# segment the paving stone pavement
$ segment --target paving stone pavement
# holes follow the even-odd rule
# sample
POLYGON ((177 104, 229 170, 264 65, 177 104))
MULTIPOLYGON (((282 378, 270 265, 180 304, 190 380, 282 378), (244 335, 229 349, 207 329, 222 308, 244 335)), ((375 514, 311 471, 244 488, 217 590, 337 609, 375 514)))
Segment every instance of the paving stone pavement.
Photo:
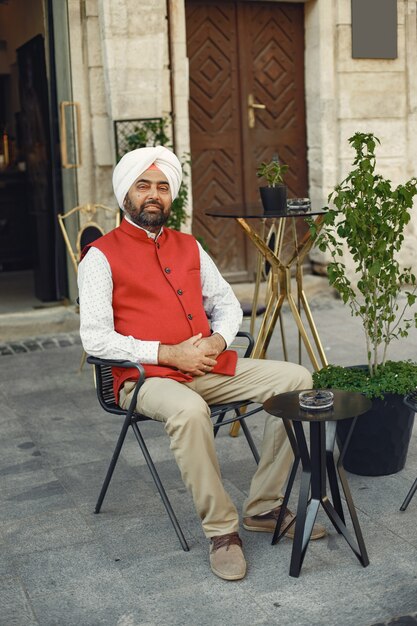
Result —
POLYGON ((73 332, 71 333, 60 333, 54 336, 28 337, 30 338, 17 339, 0 343, 0 356, 9 356, 14 354, 18 354, 37 351, 44 351, 56 348, 61 348, 74 345, 81 345, 80 337, 78 332, 73 332))
MULTIPOLYGON (((78 373, 81 350, 77 333, 36 337, 2 343, 0 365, 0 626, 126 626, 193 625, 368 626, 374 625, 409 626, 417 623, 417 495, 404 513, 398 510, 417 472, 417 438, 414 432, 405 469, 395 475, 373 478, 348 475, 371 563, 364 570, 341 537, 331 528, 323 512, 318 513, 328 532, 326 539, 310 544, 299 579, 288 577, 291 542, 287 539, 272 547, 268 535, 241 530, 249 572, 242 582, 225 582, 212 575, 208 565, 208 546, 171 454, 165 432, 158 423, 145 423, 142 428, 190 547, 189 554, 182 551, 134 439, 129 435, 100 515, 92 512, 119 428, 118 418, 103 413, 96 400, 91 369, 87 366, 78 373), (11 348, 11 342, 26 349, 11 348)), ((361 330, 341 302, 328 297, 315 298, 311 306, 329 361, 346 364, 363 363, 361 330)), ((224 428, 216 443, 226 486, 237 506, 241 508, 255 464, 243 437, 230 438, 224 428)), ((417 333, 393 349, 392 358, 416 357, 417 333)), ((297 359, 297 337, 287 310, 283 316, 292 360, 297 359)), ((256 442, 261 443, 263 417, 250 424, 256 442)), ((274 336, 269 356, 281 358, 278 330, 274 336)))

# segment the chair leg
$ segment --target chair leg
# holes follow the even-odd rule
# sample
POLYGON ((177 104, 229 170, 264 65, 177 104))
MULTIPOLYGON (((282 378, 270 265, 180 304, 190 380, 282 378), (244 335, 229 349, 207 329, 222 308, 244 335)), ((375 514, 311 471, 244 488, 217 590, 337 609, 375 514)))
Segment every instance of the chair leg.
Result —
POLYGON ((189 551, 189 547, 177 519, 162 483, 141 433, 136 423, 132 422, 132 428, 154 481, 170 519, 179 540, 184 551, 189 551))
POLYGON ((219 415, 214 426, 214 437, 216 437, 220 427, 222 423, 227 412, 228 411, 222 411, 219 415))
MULTIPOLYGON (((235 409, 236 421, 230 425, 233 426, 237 425, 241 426, 256 463, 259 464, 260 456, 257 449, 249 429, 245 421, 242 417, 243 413, 241 413, 239 409, 235 409)), ((214 426, 214 436, 215 438, 220 427, 221 426, 227 412, 228 411, 224 411, 220 413, 214 426)))
POLYGON ((78 371, 78 373, 82 373, 81 372, 86 361, 87 353, 83 350, 78 371))
POLYGON ((417 478, 416 478, 405 499, 403 503, 400 508, 401 511, 405 511, 409 504, 417 489, 417 478))
POLYGON ((100 493, 95 509, 95 513, 98 514, 99 513, 105 496, 110 482, 125 439, 128 428, 130 424, 131 420, 130 416, 126 416, 125 420, 122 427, 108 470, 102 487, 100 493))
POLYGON ((238 421, 231 424, 229 431, 229 435, 232 437, 237 437, 239 433, 240 424, 238 421))
POLYGON ((260 456, 249 429, 245 421, 245 419, 241 419, 236 423, 240 423, 243 432, 246 438, 253 455, 256 463, 259 464, 260 456))

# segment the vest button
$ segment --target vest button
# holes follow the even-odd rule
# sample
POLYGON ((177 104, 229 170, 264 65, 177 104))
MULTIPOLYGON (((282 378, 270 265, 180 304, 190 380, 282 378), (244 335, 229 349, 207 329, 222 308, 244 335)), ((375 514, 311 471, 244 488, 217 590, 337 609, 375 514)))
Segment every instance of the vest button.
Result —
POLYGON ((171 271, 171 269, 167 267, 166 267, 164 271, 165 271, 165 273, 169 274, 171 271))
POLYGON ((183 296, 183 291, 180 289, 178 289, 177 292, 177 294, 181 296, 182 294, 183 296))
POLYGON ((188 314, 187 316, 189 320, 192 320, 193 318, 192 314, 188 314))

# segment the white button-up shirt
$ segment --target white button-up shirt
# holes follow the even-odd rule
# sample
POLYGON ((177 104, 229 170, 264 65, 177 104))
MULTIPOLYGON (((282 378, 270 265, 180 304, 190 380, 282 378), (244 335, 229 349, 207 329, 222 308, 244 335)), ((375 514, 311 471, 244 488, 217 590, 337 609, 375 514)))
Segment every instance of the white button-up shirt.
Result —
MULTIPOLYGON (((87 353, 100 358, 129 360, 147 364, 157 364, 160 341, 143 341, 139 338, 122 335, 115 331, 112 303, 113 283, 110 265, 105 255, 93 246, 78 266, 78 282, 80 306, 80 333, 83 346, 87 353)), ((212 332, 221 334, 228 347, 234 339, 242 321, 242 312, 239 302, 230 286, 223 278, 211 258, 197 241, 199 247, 201 280, 204 309, 209 319, 212 332)), ((146 231, 149 237, 156 239, 162 231, 157 235, 146 231)), ((130 223, 140 228, 125 216, 130 223)))

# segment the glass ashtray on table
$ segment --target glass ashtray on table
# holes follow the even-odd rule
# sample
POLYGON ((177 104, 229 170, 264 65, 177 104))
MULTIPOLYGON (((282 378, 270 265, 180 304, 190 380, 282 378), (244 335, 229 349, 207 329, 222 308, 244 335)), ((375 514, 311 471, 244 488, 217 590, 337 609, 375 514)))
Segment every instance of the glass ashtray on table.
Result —
POLYGON ((311 208, 311 200, 308 198, 291 198, 287 200, 287 211, 301 212, 305 211, 309 211, 311 208))
POLYGON ((299 404, 302 409, 309 410, 316 410, 320 411, 333 408, 334 395, 331 391, 325 390, 309 390, 307 391, 300 392, 299 397, 299 404))

